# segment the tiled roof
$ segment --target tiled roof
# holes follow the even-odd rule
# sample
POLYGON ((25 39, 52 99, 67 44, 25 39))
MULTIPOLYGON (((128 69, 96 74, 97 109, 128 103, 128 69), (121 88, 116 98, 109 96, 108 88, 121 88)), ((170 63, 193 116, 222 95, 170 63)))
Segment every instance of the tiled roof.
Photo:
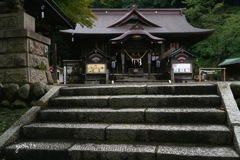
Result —
POLYGON ((73 30, 67 30, 61 31, 65 33, 86 34, 122 34, 130 30, 130 29, 134 24, 134 14, 139 17, 136 18, 141 18, 141 21, 148 22, 148 24, 141 23, 144 28, 144 30, 154 35, 159 34, 204 34, 209 35, 215 31, 212 29, 204 29, 196 28, 189 24, 186 19, 185 15, 181 14, 183 9, 140 9, 136 10, 122 9, 93 9, 92 11, 96 14, 98 18, 95 22, 95 26, 92 28, 83 28, 79 25, 73 30), (124 23, 126 19, 130 23, 124 23), (131 22, 131 15, 133 15, 132 18, 132 25, 131 22))
POLYGON ((225 59, 223 62, 218 65, 219 66, 223 66, 235 64, 240 63, 240 58, 228 58, 230 59, 225 59))

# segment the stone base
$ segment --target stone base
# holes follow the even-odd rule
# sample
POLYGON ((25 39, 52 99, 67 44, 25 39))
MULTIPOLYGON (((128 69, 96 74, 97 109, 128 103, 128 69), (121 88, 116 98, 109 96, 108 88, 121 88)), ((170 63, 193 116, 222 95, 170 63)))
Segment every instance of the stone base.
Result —
POLYGON ((0 30, 19 30, 26 29, 35 32, 35 18, 31 16, 24 12, 18 12, 16 13, 0 14, 0 30))
POLYGON ((6 69, 0 69, 0 82, 3 83, 15 83, 19 84, 24 83, 35 83, 39 82, 46 83, 52 83, 52 78, 48 76, 48 71, 41 70, 27 67, 26 68, 22 68, 6 69))
POLYGON ((39 34, 35 32, 35 18, 23 12, 17 12, 19 13, 0 14, 0 83, 35 83, 39 82, 46 83, 52 83, 52 78, 49 72, 48 51, 48 47, 51 43, 50 39, 39 34))

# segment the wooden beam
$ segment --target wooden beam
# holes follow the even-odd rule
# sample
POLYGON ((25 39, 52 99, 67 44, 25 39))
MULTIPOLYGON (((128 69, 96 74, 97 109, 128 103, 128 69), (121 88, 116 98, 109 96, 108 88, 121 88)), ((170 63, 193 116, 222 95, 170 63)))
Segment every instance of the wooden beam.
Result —
POLYGON ((172 53, 172 52, 176 50, 175 48, 172 48, 170 49, 164 53, 162 53, 159 57, 160 61, 161 60, 171 55, 172 53))

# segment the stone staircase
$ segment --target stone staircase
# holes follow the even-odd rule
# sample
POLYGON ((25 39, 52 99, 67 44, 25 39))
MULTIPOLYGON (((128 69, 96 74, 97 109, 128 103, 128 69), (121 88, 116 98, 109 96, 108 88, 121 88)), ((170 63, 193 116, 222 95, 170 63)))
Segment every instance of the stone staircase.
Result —
POLYGON ((238 154, 233 147, 233 135, 226 122, 226 114, 224 110, 221 106, 221 99, 217 94, 217 86, 213 84, 196 84, 144 85, 114 85, 74 87, 70 87, 62 88, 58 97, 51 99, 48 109, 40 111, 37 122, 24 126, 22 130, 22 139, 17 143, 6 147, 5 154, 7 160, 114 160, 235 160, 240 159, 238 154))

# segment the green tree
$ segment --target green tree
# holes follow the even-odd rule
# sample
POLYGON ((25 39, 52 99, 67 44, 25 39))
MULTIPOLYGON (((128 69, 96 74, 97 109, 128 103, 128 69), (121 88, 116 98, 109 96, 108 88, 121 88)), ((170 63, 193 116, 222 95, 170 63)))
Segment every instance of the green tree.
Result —
POLYGON ((95 19, 96 19, 96 16, 94 15, 89 7, 90 7, 93 1, 94 0, 55 0, 56 2, 60 7, 75 23, 79 23, 81 26, 92 27, 95 19))
POLYGON ((186 5, 187 9, 184 13, 185 13, 188 19, 194 26, 203 27, 205 26, 203 25, 207 20, 207 25, 209 22, 211 23, 215 23, 210 21, 210 19, 213 20, 215 19, 211 19, 214 14, 221 9, 222 9, 224 3, 222 2, 218 2, 215 0, 185 0, 181 3, 183 3, 186 5))
POLYGON ((193 53, 194 52, 198 54, 200 66, 205 67, 216 67, 223 59, 231 57, 240 56, 240 23, 239 19, 240 15, 240 7, 234 7, 226 5, 224 2, 212 0, 185 0, 184 2, 188 8, 185 13, 187 16, 190 23, 197 27, 205 28, 209 28, 216 29, 212 36, 205 40, 197 44, 191 48, 193 53))
POLYGON ((117 0, 119 1, 113 0, 104 0, 104 3, 99 2, 99 0, 94 0, 93 4, 93 8, 129 8, 134 4, 138 6, 140 8, 167 8, 180 7, 184 7, 183 3, 181 1, 183 0, 117 0))
POLYGON ((124 3, 120 0, 103 0, 105 1, 94 0, 92 4, 92 7, 95 8, 122 8, 123 4, 124 3))

